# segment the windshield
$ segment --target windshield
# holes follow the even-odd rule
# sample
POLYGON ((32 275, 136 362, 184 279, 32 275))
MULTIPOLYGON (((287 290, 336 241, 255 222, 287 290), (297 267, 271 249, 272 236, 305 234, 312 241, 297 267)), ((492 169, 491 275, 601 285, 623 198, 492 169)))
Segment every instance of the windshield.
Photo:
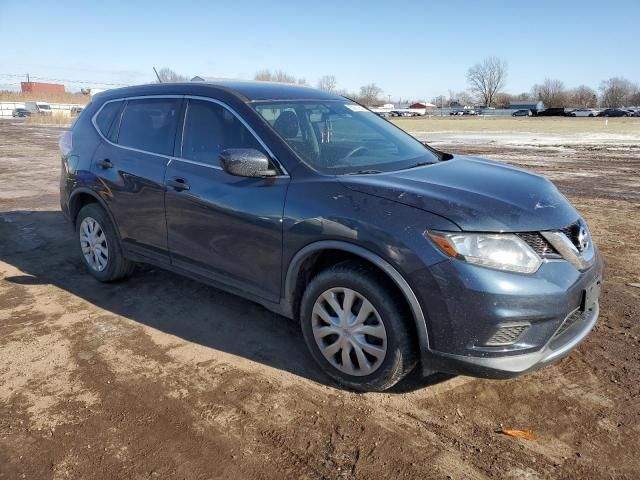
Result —
POLYGON ((50 110, 50 106, 47 104, 37 104, 37 107, 42 110, 50 110))
POLYGON ((410 136, 360 105, 347 101, 337 101, 317 102, 262 102, 254 104, 255 109, 305 162, 318 171, 331 174, 368 173, 376 173, 409 168, 420 164, 437 163, 437 157, 422 144, 410 136))

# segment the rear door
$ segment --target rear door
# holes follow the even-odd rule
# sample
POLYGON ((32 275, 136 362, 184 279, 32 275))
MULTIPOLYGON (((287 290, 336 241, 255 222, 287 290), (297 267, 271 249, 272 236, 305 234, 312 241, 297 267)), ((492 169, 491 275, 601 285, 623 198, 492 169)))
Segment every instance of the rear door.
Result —
POLYGON ((169 262, 164 204, 164 180, 166 168, 173 152, 182 101, 181 97, 143 97, 105 104, 94 120, 104 138, 93 159, 93 171, 98 177, 103 189, 102 195, 112 212, 125 250, 156 260, 169 262))
POLYGON ((198 99, 186 99, 182 140, 175 157, 167 167, 166 176, 167 190, 165 199, 169 250, 174 265, 268 300, 278 301, 280 296, 282 247, 282 219, 284 203, 289 177, 285 175, 268 178, 246 178, 227 174, 220 166, 219 153, 226 148, 255 148, 270 156, 269 152, 238 116, 225 106, 217 102, 198 99))

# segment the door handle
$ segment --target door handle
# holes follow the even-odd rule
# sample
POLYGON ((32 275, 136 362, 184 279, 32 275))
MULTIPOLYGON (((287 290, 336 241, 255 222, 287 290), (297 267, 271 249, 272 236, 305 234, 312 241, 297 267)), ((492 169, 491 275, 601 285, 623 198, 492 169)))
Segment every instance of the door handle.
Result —
POLYGON ((111 168, 113 167, 113 163, 108 159, 103 159, 98 161, 97 160, 97 164, 100 168, 105 169, 111 168))
POLYGON ((169 179, 166 183, 166 185, 173 188, 177 191, 189 190, 190 189, 190 185, 182 178, 180 178, 176 177, 176 178, 169 179))

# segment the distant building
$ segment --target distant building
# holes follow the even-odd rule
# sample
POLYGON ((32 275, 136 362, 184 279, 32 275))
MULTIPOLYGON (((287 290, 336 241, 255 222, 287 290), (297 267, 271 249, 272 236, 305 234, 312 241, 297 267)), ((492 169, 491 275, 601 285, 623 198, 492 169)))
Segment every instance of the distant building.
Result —
POLYGON ((437 106, 431 103, 425 103, 417 102, 419 103, 415 103, 408 106, 409 109, 423 109, 428 110, 435 109, 436 107, 437 106))
POLYGON ((61 93, 65 93, 65 88, 63 84, 57 84, 37 82, 21 82, 21 89, 22 93, 34 93, 38 94, 61 93))
POLYGON ((190 80, 193 82, 218 81, 223 79, 221 77, 203 76, 195 76, 190 80))
POLYGON ((545 109, 543 101, 521 100, 518 101, 514 101, 510 102, 510 109, 514 110, 518 110, 523 109, 530 110, 541 111, 545 109))

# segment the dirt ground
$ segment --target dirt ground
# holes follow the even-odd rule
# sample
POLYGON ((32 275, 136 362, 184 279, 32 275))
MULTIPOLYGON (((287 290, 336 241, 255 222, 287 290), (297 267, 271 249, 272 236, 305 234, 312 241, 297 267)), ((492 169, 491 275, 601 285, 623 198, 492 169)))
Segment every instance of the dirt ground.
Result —
POLYGON ((640 284, 640 123, 638 133, 606 144, 583 140, 575 132, 544 142, 524 133, 518 135, 446 133, 420 134, 448 151, 489 156, 531 168, 551 178, 587 219, 607 264, 599 326, 577 350, 558 364, 514 380, 496 381, 442 375, 425 379, 415 374, 390 393, 356 394, 333 385, 313 364, 295 324, 247 301, 157 269, 144 268, 126 282, 102 286, 86 274, 75 250, 73 232, 60 213, 58 201, 59 160, 56 143, 60 130, 0 120, 0 479, 215 478, 431 478, 472 479, 495 478, 639 478, 640 464, 640 288, 629 284, 640 284), (530 429, 538 439, 531 441, 512 438, 494 432, 498 426, 530 429))

